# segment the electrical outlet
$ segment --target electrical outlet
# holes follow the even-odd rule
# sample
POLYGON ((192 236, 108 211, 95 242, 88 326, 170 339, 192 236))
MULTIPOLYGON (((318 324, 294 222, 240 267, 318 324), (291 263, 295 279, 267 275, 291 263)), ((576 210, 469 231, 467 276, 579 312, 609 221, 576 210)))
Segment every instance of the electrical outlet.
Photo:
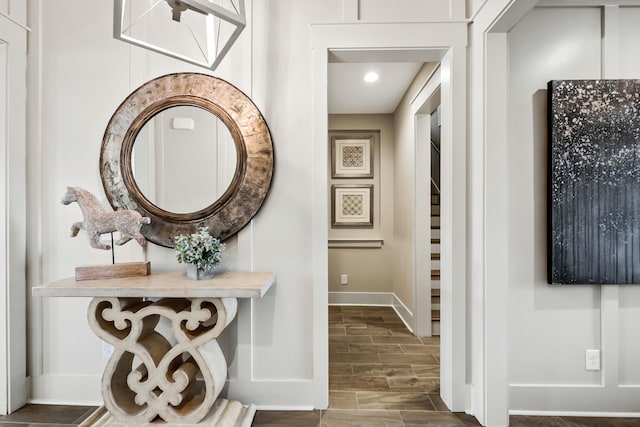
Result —
POLYGON ((341 277, 341 285, 347 285, 348 283, 348 275, 346 274, 342 274, 341 277))
POLYGON ((103 358, 107 359, 110 358, 114 351, 114 349, 113 345, 110 344, 105 342, 102 342, 102 354, 103 358))
POLYGON ((601 367, 600 350, 596 349, 587 349, 585 352, 585 369, 588 371, 599 371, 601 367))

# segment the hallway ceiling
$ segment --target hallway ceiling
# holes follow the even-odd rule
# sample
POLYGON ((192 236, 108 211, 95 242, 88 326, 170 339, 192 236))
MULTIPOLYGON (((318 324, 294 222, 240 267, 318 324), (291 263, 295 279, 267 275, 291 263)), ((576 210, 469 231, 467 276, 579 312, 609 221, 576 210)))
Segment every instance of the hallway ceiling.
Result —
POLYGON ((423 62, 329 62, 328 67, 328 108, 329 114, 376 114, 393 113, 413 79, 422 66, 423 62), (373 83, 368 83, 363 80, 364 75, 370 71, 374 71, 379 74, 379 79, 373 83))

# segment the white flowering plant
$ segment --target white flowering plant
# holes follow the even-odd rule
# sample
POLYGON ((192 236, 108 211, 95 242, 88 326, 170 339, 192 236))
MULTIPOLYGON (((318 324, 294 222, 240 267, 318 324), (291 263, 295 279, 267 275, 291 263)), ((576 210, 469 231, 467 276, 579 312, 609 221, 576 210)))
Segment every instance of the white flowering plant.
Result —
POLYGON ((220 242, 220 240, 210 235, 208 231, 208 227, 200 227, 198 233, 194 233, 189 235, 178 235, 175 239, 175 245, 174 249, 179 263, 194 264, 198 269, 205 270, 210 270, 219 264, 222 259, 222 252, 226 249, 226 244, 220 242))

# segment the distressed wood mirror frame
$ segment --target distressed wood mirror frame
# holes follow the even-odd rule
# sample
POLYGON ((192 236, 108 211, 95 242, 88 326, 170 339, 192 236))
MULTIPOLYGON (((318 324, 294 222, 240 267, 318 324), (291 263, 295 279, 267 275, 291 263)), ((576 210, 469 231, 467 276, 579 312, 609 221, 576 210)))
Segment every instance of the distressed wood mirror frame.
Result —
MULTIPOLYGON (((174 236, 195 232, 199 226, 207 226, 211 234, 224 240, 240 231, 258 212, 269 190, 274 167, 273 145, 268 127, 260 111, 246 95, 228 82, 208 75, 195 73, 176 73, 157 78, 146 83, 134 91, 117 109, 108 123, 103 139, 100 158, 100 170, 103 186, 108 199, 113 208, 135 210, 151 218, 151 224, 142 226, 141 232, 149 241, 165 247, 174 247, 174 236), (132 152, 136 137, 146 122, 160 112, 175 106, 195 106, 210 112, 224 122, 233 136, 237 157, 235 172, 231 183, 222 196, 203 209, 189 213, 176 213, 163 210, 145 197, 135 181, 132 166, 132 152)), ((196 183, 193 191, 198 191, 204 183, 196 183)))

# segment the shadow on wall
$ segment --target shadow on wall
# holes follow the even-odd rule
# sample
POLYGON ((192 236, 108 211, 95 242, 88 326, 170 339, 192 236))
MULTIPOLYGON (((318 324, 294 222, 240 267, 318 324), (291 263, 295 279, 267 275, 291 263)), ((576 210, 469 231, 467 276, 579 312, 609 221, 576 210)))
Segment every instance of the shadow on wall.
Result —
POLYGON ((588 285, 554 286, 548 284, 548 201, 547 197, 548 171, 548 151, 549 147, 548 134, 548 90, 540 89, 532 95, 533 125, 533 145, 532 149, 533 163, 533 188, 531 189, 533 196, 534 222, 534 248, 533 271, 536 289, 535 294, 535 307, 541 309, 563 310, 572 309, 584 309, 584 302, 579 298, 572 298, 573 291, 580 290, 586 286, 591 287, 593 294, 592 300, 594 309, 599 309, 600 293, 599 286, 588 285), (555 297, 551 298, 547 297, 549 292, 555 292, 555 297))

